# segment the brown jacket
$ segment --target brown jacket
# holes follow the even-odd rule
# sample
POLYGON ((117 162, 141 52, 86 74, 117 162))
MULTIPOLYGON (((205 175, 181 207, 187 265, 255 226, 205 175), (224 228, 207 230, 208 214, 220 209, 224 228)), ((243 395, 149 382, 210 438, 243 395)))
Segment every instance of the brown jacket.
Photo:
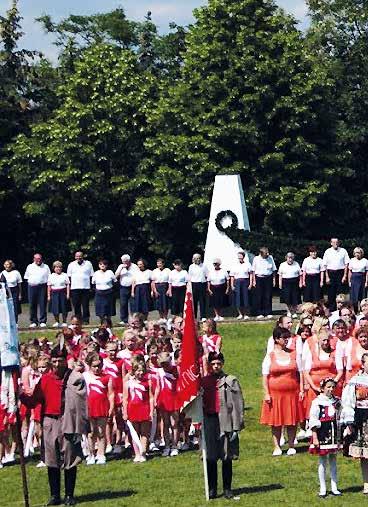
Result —
POLYGON ((232 375, 226 375, 219 379, 217 386, 219 391, 220 401, 219 423, 220 425, 220 434, 229 433, 236 431, 241 431, 244 427, 244 401, 240 385, 236 377, 232 375))
POLYGON ((87 434, 88 430, 87 396, 87 390, 85 381, 82 374, 73 370, 70 375, 67 384, 65 392, 65 408, 62 423, 62 434, 87 434))

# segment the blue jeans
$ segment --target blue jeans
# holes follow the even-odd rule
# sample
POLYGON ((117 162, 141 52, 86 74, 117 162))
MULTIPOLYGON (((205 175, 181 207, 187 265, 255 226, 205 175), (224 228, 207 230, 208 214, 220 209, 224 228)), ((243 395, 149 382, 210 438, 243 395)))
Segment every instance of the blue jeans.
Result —
POLYGON ((28 296, 30 308, 30 321, 35 324, 42 323, 46 323, 47 319, 47 284, 39 284, 41 285, 28 286, 28 296), (39 308, 40 316, 38 320, 38 307, 39 308))

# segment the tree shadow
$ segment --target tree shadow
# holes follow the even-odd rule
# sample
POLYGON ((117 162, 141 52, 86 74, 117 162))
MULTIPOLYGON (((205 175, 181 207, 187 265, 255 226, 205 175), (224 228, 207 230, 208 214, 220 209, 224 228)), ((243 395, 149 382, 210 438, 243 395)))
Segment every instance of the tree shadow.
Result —
POLYGON ((101 491, 93 493, 78 495, 78 503, 87 502, 97 501, 102 500, 110 500, 120 498, 129 497, 137 493, 133 490, 123 490, 121 491, 101 491))
POLYGON ((254 486, 238 488, 232 490, 234 494, 234 495, 238 495, 255 493, 259 493, 271 491, 275 490, 284 489, 284 487, 280 484, 268 484, 266 485, 254 486))

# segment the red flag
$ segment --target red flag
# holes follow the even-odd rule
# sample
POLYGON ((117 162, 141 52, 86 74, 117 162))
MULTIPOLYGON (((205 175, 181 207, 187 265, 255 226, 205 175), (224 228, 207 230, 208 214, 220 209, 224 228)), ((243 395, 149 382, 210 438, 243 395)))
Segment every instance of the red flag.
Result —
POLYGON ((198 357, 197 338, 192 299, 192 294, 187 291, 184 312, 184 327, 181 354, 180 371, 177 386, 177 402, 179 410, 183 409, 189 403, 198 396, 200 385, 200 371, 198 357))

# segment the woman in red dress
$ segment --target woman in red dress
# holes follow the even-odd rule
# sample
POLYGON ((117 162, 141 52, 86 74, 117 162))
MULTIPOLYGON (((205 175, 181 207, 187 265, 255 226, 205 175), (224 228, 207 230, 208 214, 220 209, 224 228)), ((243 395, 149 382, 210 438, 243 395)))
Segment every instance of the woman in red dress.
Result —
POLYGON ((303 397, 303 378, 301 372, 301 365, 297 359, 296 351, 290 351, 287 347, 288 340, 290 339, 290 331, 277 327, 274 330, 273 335, 275 346, 273 351, 265 356, 262 366, 264 397, 261 414, 260 423, 271 427, 274 446, 273 456, 280 456, 282 453, 280 442, 282 427, 286 425, 288 436, 288 442, 289 448, 286 454, 290 456, 296 453, 294 446, 297 424, 303 420, 303 416, 300 412, 300 406, 299 402, 303 397))
POLYGON ((132 435, 133 444, 135 455, 134 462, 145 462, 148 442, 150 436, 154 402, 152 394, 151 381, 148 374, 144 360, 136 360, 132 365, 131 373, 128 375, 124 384, 123 405, 123 418, 131 423, 135 431, 136 435, 132 435))

